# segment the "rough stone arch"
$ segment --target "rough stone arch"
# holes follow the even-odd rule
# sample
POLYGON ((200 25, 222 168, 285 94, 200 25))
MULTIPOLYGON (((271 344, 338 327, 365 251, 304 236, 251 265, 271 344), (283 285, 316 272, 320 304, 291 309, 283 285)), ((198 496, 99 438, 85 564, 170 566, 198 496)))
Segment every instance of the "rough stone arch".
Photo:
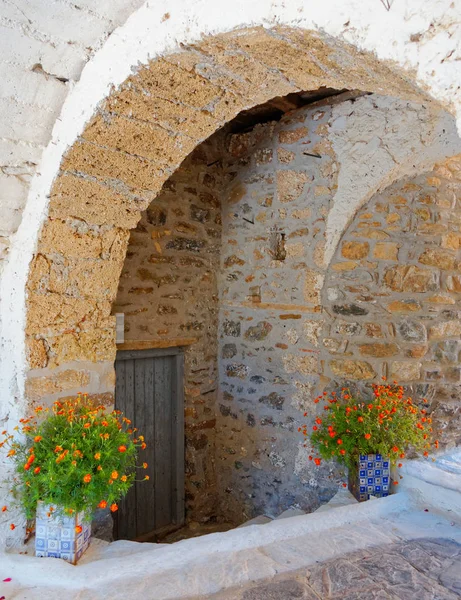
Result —
POLYGON ((60 172, 52 187, 48 218, 43 227, 28 279, 27 342, 29 361, 35 379, 39 375, 50 394, 76 387, 88 386, 90 392, 108 392, 112 386, 110 368, 99 367, 90 373, 74 369, 74 363, 113 363, 115 347, 110 307, 114 297, 128 239, 128 230, 136 225, 141 212, 158 192, 166 180, 193 148, 242 110, 287 93, 326 86, 392 94, 410 100, 428 100, 411 80, 376 60, 373 56, 326 36, 293 28, 280 27, 270 30, 259 28, 247 29, 213 37, 141 67, 99 107, 98 111, 63 159, 60 172))

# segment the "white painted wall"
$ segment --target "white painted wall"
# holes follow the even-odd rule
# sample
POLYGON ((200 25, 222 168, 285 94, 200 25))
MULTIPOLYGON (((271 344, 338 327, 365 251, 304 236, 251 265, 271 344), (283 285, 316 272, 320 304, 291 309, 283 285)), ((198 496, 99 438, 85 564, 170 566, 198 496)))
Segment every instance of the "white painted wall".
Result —
POLYGON ((140 6, 140 0, 82 0, 71 3, 66 0, 1 0, 0 17, 0 248, 9 249, 0 284, 0 421, 13 421, 21 411, 25 363, 24 355, 25 285, 28 268, 36 243, 40 226, 46 216, 49 192, 65 149, 72 143, 112 85, 118 85, 130 74, 132 66, 196 40, 202 36, 245 26, 283 24, 310 29, 321 29, 362 49, 375 52, 380 59, 392 61, 413 72, 416 80, 436 98, 452 108, 461 129, 461 90, 459 86, 461 39, 461 4, 448 0, 398 0, 387 10, 381 0, 285 0, 235 0, 231 3, 224 0, 151 0, 140 6), (31 68, 40 63, 46 74, 31 68), (70 80, 64 84, 54 76, 70 80), (132 13, 127 22, 116 29, 132 13))

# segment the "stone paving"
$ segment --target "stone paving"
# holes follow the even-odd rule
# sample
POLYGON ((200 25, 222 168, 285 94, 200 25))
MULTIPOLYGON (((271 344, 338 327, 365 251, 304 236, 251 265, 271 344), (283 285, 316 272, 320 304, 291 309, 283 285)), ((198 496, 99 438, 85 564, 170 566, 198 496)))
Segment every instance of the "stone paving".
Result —
POLYGON ((252 586, 248 586, 212 596, 213 600, 327 600, 454 600, 461 597, 461 545, 448 539, 434 538, 424 538, 418 540, 403 542, 356 552, 289 574, 285 574, 252 586))

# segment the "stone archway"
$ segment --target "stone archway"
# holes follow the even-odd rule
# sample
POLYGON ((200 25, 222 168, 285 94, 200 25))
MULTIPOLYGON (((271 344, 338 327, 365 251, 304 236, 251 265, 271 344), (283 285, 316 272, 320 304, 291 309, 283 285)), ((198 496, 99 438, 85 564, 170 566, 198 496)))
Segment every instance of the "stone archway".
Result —
POLYGON ((124 260, 130 230, 136 225, 141 213, 157 195, 164 183, 197 145, 243 110, 276 97, 299 91, 327 87, 387 93, 411 101, 430 103, 430 99, 405 75, 381 63, 371 55, 317 33, 282 27, 269 30, 257 28, 219 35, 143 66, 106 100, 65 156, 51 191, 48 217, 43 227, 28 279, 27 348, 29 367, 26 390, 27 398, 42 397, 54 399, 78 388, 103 397, 109 404, 113 399, 114 324, 111 310, 124 260))
POLYGON ((136 225, 141 212, 161 188, 164 182, 196 145, 242 110, 272 98, 302 89, 316 89, 322 86, 380 92, 384 87, 388 93, 411 100, 427 98, 412 82, 366 54, 319 34, 295 29, 277 28, 273 30, 250 29, 210 38, 181 52, 167 56, 142 67, 105 101, 63 160, 60 172, 52 188, 48 219, 44 225, 28 281, 27 343, 30 367, 39 372, 51 394, 76 385, 94 393, 111 389, 110 375, 115 349, 110 306, 113 301, 128 239, 128 230, 136 225), (103 364, 95 375, 71 366, 75 360, 84 368, 94 361, 103 364))

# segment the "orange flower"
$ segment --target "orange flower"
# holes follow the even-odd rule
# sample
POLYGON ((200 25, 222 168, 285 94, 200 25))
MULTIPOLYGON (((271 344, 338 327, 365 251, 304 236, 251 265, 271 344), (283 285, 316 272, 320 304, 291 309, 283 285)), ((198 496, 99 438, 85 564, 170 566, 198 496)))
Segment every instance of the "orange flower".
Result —
POLYGON ((8 457, 14 456, 16 453, 17 452, 13 449, 11 449, 7 454, 8 457))
POLYGON ((98 505, 99 508, 103 509, 107 507, 107 502, 105 500, 101 500, 98 505))
POLYGON ((393 483, 394 485, 398 485, 399 482, 398 481, 394 481, 393 483))
POLYGON ((88 423, 85 423, 83 427, 86 428, 87 428, 91 427, 91 423, 87 422, 88 423))
POLYGON ((397 446, 394 446, 392 449, 393 452, 398 452, 399 450, 397 446))
POLYGON ((121 445, 118 447, 118 451, 122 453, 126 452, 127 449, 125 445, 121 445))
POLYGON ((146 481, 150 479, 150 478, 147 474, 144 478, 144 481, 146 481))
POLYGON ((34 442, 37 443, 41 441, 42 440, 42 436, 37 436, 35 437, 34 438, 34 442))
POLYGON ((97 471, 101 471, 102 469, 101 465, 98 465, 97 470, 97 471))
POLYGON ((144 461, 143 465, 142 465, 144 469, 147 469, 148 468, 148 464, 145 462, 144 461))
POLYGON ((84 483, 88 483, 90 482, 92 478, 90 474, 86 474, 83 478, 84 483))
POLYGON ((127 476, 125 475, 124 475, 121 477, 121 481, 124 482, 128 481, 127 480, 127 476))
POLYGON ((37 466, 34 470, 34 474, 38 474, 40 472, 41 468, 37 466))
POLYGON ((321 463, 321 459, 319 458, 315 458, 314 461, 317 466, 319 466, 321 463))
POLYGON ((371 438, 371 434, 370 433, 366 433, 364 436, 367 440, 371 438))
POLYGON ((111 474, 111 478, 114 479, 114 480, 118 478, 118 472, 114 470, 111 474))
POLYGON ((312 429, 315 431, 319 430, 318 429, 318 427, 314 425, 312 429))
POLYGON ((322 419, 321 418, 317 418, 315 422, 318 424, 321 424, 322 423, 322 419))
POLYGON ((77 534, 81 533, 83 529, 81 525, 77 525, 76 527, 75 525, 75 533, 77 534))
POLYGON ((359 416, 358 418, 358 422, 363 422, 363 417, 359 416))
POLYGON ((107 421, 102 421, 101 424, 102 426, 107 427, 109 425, 107 421))
POLYGON ((118 505, 116 503, 112 503, 114 504, 111 504, 110 508, 111 512, 116 512, 118 509, 118 505))
POLYGON ((142 451, 143 450, 147 447, 146 443, 143 442, 141 446, 142 451))
POLYGON ((98 452, 96 453, 95 453, 94 457, 96 460, 100 460, 101 456, 102 455, 98 452))
POLYGON ((404 465, 402 463, 398 463, 398 467, 400 468, 404 465))
POLYGON ((13 524, 10 524, 10 529, 13 530, 16 528, 15 524, 11 523, 13 524))
POLYGON ((337 442, 338 445, 340 445, 344 442, 340 439, 338 439, 337 442))
POLYGON ((62 447, 58 445, 57 447, 56 445, 54 452, 57 453, 62 452, 63 448, 62 447))
POLYGON ((346 451, 344 449, 340 449, 340 454, 345 455, 346 453, 346 451))
POLYGON ((7 510, 7 506, 3 506, 1 510, 2 512, 6 512, 7 510))

